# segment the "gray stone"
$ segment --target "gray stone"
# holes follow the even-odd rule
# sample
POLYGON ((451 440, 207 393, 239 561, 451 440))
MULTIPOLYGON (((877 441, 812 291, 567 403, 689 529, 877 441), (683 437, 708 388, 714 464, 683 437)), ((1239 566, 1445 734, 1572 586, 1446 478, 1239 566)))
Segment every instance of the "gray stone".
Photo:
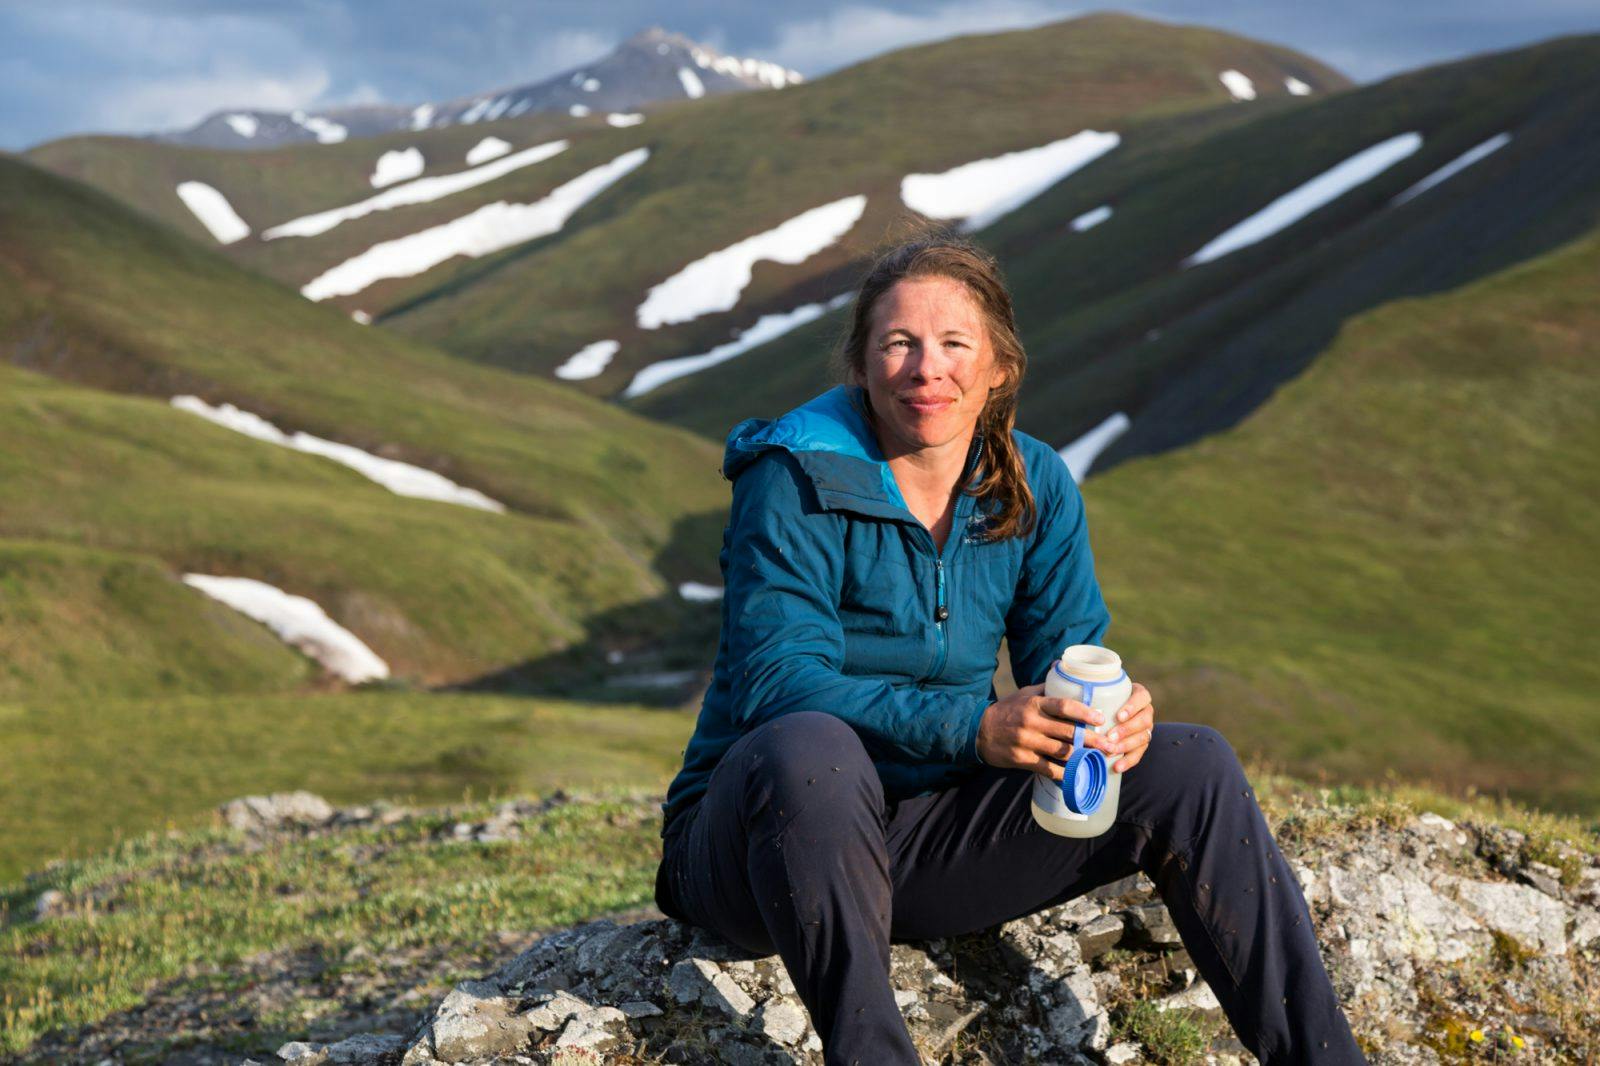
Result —
POLYGON ((1128 908, 1124 913, 1130 929, 1141 943, 1157 946, 1181 946, 1182 940, 1164 904, 1157 902, 1128 908))
POLYGON ((642 1000, 634 1000, 621 1003, 618 1007, 629 1020, 662 1015, 664 1011, 653 1002, 642 1000))
POLYGON ((719 972, 710 980, 710 987, 702 993, 701 1001, 708 1006, 716 1008, 736 1019, 743 1019, 755 1009, 755 1001, 737 985, 729 975, 719 972))
POLYGON ((1077 932, 1077 939, 1081 958, 1090 962, 1112 948, 1121 940, 1125 927, 1124 919, 1120 916, 1112 914, 1102 914, 1095 917, 1081 927, 1077 932))
POLYGON ((1585 907, 1579 910, 1569 937, 1570 944, 1577 950, 1586 950, 1600 941, 1600 911, 1592 907, 1585 907))
POLYGON ((1221 1017, 1223 1012, 1219 1001, 1208 984, 1203 981, 1196 981, 1189 987, 1172 995, 1161 998, 1154 1003, 1159 1011, 1178 1009, 1194 1010, 1215 1017, 1221 1017))
POLYGON ((219 811, 229 826, 237 830, 259 833, 291 827, 319 827, 333 821, 336 811, 325 799, 304 790, 284 793, 275 793, 269 796, 252 795, 230 801, 220 806, 219 811))
POLYGON ((1139 1046, 1135 1043, 1125 1041, 1107 1047, 1103 1053, 1104 1060, 1111 1066, 1127 1066, 1140 1062, 1142 1057, 1139 1046))
POLYGON ((491 1056, 509 1054, 526 1045, 535 1027, 527 1016, 514 1013, 511 1003, 494 983, 482 981, 467 981, 460 984, 447 995, 435 1014, 432 1023, 432 1046, 435 1057, 444 1063, 457 1063, 491 1056))
POLYGON ((619 1046, 627 1037, 627 1016, 617 1008, 604 1006, 573 1015, 556 1041, 556 1046, 580 1048, 595 1051, 610 1051, 619 1046))
POLYGON ((1530 885, 1554 899, 1561 899, 1563 894, 1560 879, 1560 871, 1550 865, 1536 861, 1529 862, 1519 875, 1530 885))
POLYGON ((327 1062, 341 1066, 374 1066, 383 1059, 402 1049, 406 1042, 401 1036, 387 1034, 359 1034, 330 1045, 327 1049, 327 1062))
POLYGON ((300 1066, 320 1066, 328 1061, 328 1053, 324 1045, 301 1041, 287 1042, 277 1050, 276 1055, 282 1061, 300 1066))
POLYGON ((1457 897, 1465 909, 1489 927, 1515 939, 1525 947, 1549 955, 1563 955, 1566 951, 1565 921, 1567 913, 1561 903, 1532 887, 1507 883, 1474 881, 1452 876, 1447 879, 1454 885, 1457 897))
POLYGON ((570 1018, 591 1008, 589 1004, 562 990, 540 1005, 526 1012, 522 1016, 532 1029, 547 1032, 562 1028, 570 1018))
POLYGON ((753 1026, 776 1043, 788 1047, 796 1046, 804 1039, 809 1029, 808 1016, 802 1007, 784 999, 774 998, 762 1004, 755 1017, 753 1026))
POLYGON ((41 921, 58 915, 64 912, 67 898, 63 892, 57 889, 47 889, 36 898, 33 910, 35 921, 41 921))

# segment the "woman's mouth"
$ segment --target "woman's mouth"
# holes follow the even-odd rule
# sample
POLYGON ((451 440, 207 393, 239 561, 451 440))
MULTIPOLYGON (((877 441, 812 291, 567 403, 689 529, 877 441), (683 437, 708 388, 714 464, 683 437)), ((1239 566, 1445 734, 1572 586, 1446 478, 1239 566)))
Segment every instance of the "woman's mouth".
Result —
POLYGON ((920 414, 935 414, 944 411, 954 404, 954 400, 946 397, 902 397, 901 402, 914 411, 920 414))

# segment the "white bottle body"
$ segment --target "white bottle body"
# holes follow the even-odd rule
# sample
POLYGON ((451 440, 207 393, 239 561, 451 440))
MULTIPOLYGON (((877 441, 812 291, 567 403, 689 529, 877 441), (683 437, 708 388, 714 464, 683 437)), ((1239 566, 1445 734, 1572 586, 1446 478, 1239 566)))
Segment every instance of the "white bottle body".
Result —
MULTIPOLYGON (((1102 726, 1084 726, 1102 734, 1115 725, 1115 714, 1132 694, 1132 682, 1125 674, 1119 656, 1111 650, 1093 645, 1074 645, 1065 649, 1058 664, 1062 672, 1092 684, 1092 695, 1086 700, 1083 686, 1063 678, 1054 665, 1045 678, 1045 695, 1082 701, 1105 716, 1102 726)), ((1049 832, 1062 836, 1084 838, 1098 836, 1111 826, 1117 814, 1122 774, 1109 768, 1117 760, 1108 757, 1106 792, 1100 807, 1090 815, 1076 814, 1067 808, 1059 783, 1044 774, 1035 775, 1031 807, 1036 821, 1049 832)))

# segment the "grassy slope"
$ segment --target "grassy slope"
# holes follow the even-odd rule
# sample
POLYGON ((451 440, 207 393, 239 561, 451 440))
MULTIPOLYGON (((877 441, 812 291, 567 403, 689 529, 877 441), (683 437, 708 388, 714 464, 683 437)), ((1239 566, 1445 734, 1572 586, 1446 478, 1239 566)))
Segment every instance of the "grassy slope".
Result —
MULTIPOLYGON (((1569 39, 1410 73, 1377 84, 1288 104, 1250 105, 1142 122, 1129 128, 1119 148, 980 233, 1006 268, 1031 362, 1020 427, 1062 445, 1118 409, 1135 413, 1135 431, 1116 447, 1130 454, 1175 445, 1240 418, 1325 347, 1344 318, 1389 299, 1447 289, 1549 249, 1600 224, 1600 163, 1591 151, 1600 96, 1590 73, 1600 58, 1600 37, 1569 39), (1179 270, 1181 258, 1279 195, 1368 145, 1411 129, 1424 133, 1423 148, 1373 181, 1269 240, 1195 269, 1179 270), (1383 209, 1394 194, 1471 147, 1506 128, 1517 132, 1511 145, 1397 211, 1383 209), (1070 232, 1068 221, 1102 203, 1114 206, 1113 218, 1084 234, 1070 232), (1175 398, 1180 401, 1138 417, 1147 404, 1175 398)), ((719 440, 742 417, 779 414, 829 383, 825 357, 847 316, 841 310, 721 366, 669 384, 629 406, 719 440)))
MULTIPOLYGON (((132 213, 97 193, 16 161, 0 160, 0 340, 12 361, 92 385, 155 395, 152 399, 116 395, 1 367, 0 537, 127 552, 179 569, 251 575, 311 596, 406 672, 429 682, 469 677, 540 655, 579 637, 587 619, 661 594, 659 571, 706 570, 715 542, 687 543, 677 534, 691 515, 721 506, 713 446, 543 382, 461 362, 415 342, 355 325, 132 213), (250 440, 166 406, 168 395, 191 391, 258 412, 287 430, 301 429, 429 467, 509 504, 508 516, 395 496, 336 464, 250 440)), ((199 677, 195 671, 116 652, 100 671, 40 666, 35 682, 50 674, 95 692, 170 671, 178 688, 199 677)), ((31 628, 26 659, 40 664, 57 654, 47 629, 31 628)), ((234 678, 285 677, 285 663, 261 661, 234 678)), ((141 642, 142 607, 124 614, 121 641, 141 642)), ((66 583, 92 593, 89 570, 66 583)), ((27 596, 47 597, 44 575, 27 596)), ((98 594, 98 607, 131 607, 98 594)))
MULTIPOLYGON (((0 1054, 26 1050, 46 1031, 72 1029, 148 1003, 159 1004, 156 1022, 139 1027, 167 1042, 164 1047, 123 1049, 159 1060, 189 1040, 259 1056, 334 1019, 357 998, 381 992, 382 1000, 420 1008, 461 980, 492 970, 533 939, 535 931, 650 902, 659 849, 653 809, 635 799, 561 805, 536 817, 518 840, 487 844, 451 843, 447 830, 454 822, 483 820, 493 812, 487 805, 427 813, 386 828, 362 828, 314 838, 279 837, 254 850, 237 834, 215 830, 129 840, 101 855, 56 866, 43 875, 0 886, 0 1054), (257 1014, 249 1008, 265 985, 288 978, 302 995, 257 1014), (61 912, 41 923, 17 922, 47 888, 64 893, 61 912), (164 1032, 160 1012, 204 1005, 164 1032)), ((1576 822, 1480 801, 1468 803, 1416 789, 1316 791, 1256 769, 1250 773, 1258 797, 1280 840, 1306 842, 1354 835, 1375 824, 1395 825, 1421 811, 1435 811, 1462 822, 1511 825, 1527 833, 1526 853, 1546 860, 1570 843, 1579 855, 1600 850, 1600 840, 1576 822)))
MULTIPOLYGON (((605 336, 622 340, 622 350, 608 374, 582 388, 613 393, 645 362, 713 345, 766 310, 782 309, 838 289, 851 264, 903 215, 898 183, 906 172, 936 170, 1094 128, 1121 129, 1136 116, 1224 107, 1230 98, 1216 75, 1231 66, 1254 77, 1269 107, 1290 104, 1282 79, 1292 73, 1326 90, 1349 84, 1341 75, 1298 53, 1202 28, 1172 26, 1106 13, 1020 32, 969 37, 898 51, 782 92, 735 94, 657 110, 642 126, 576 138, 568 153, 480 188, 442 201, 356 220, 316 239, 239 242, 228 254, 296 285, 371 244, 450 219, 495 199, 530 202, 559 182, 641 143, 652 147, 652 159, 575 218, 563 233, 483 260, 454 260, 418 279, 384 282, 339 304, 375 312, 404 307, 388 324, 473 358, 546 373, 580 346, 605 336), (846 241, 796 267, 761 265, 737 312, 659 331, 635 330, 634 309, 648 289, 688 262, 828 201, 856 193, 869 195, 868 213, 846 241)), ((215 154, 163 147, 185 164, 163 163, 160 181, 132 192, 114 143, 67 141, 33 150, 34 159, 89 177, 140 204, 157 199, 171 211, 171 181, 189 161, 202 174, 215 154)), ((539 140, 516 122, 489 126, 519 147, 539 140)), ((257 222, 255 181, 240 184, 241 213, 257 222)), ((281 163, 292 173, 299 155, 281 163)))
POLYGON ((1600 740, 1592 729, 1600 672, 1592 647, 1592 624, 1600 599, 1592 536, 1600 520, 1600 316, 1592 295, 1600 267, 1600 232, 1568 247, 1449 294, 1391 304, 1351 321, 1315 365, 1241 426, 1175 453, 1126 463, 1087 486, 1097 560, 1115 622, 1108 638, 1157 694, 1166 717, 1216 723, 1249 752, 1279 761, 1296 773, 1359 781, 1391 775, 1514 793, 1528 800, 1592 812, 1600 806, 1600 740))

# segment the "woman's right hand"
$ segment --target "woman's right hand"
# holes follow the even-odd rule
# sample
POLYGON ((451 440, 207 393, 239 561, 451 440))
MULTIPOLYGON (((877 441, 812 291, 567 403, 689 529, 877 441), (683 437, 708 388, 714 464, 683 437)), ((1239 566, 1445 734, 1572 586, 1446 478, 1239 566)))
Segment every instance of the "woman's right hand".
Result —
MULTIPOLYGON (((978 755, 985 764, 996 767, 1022 769, 1048 774, 1053 780, 1060 781, 1063 775, 1062 763, 1073 752, 1072 739, 1075 720, 1089 727, 1101 725, 1104 715, 1076 700, 1045 696, 1043 683, 1022 688, 990 705, 981 720, 976 743, 978 755)), ((1086 746, 1106 749, 1109 743, 1103 735, 1085 728, 1082 741, 1086 746)))

